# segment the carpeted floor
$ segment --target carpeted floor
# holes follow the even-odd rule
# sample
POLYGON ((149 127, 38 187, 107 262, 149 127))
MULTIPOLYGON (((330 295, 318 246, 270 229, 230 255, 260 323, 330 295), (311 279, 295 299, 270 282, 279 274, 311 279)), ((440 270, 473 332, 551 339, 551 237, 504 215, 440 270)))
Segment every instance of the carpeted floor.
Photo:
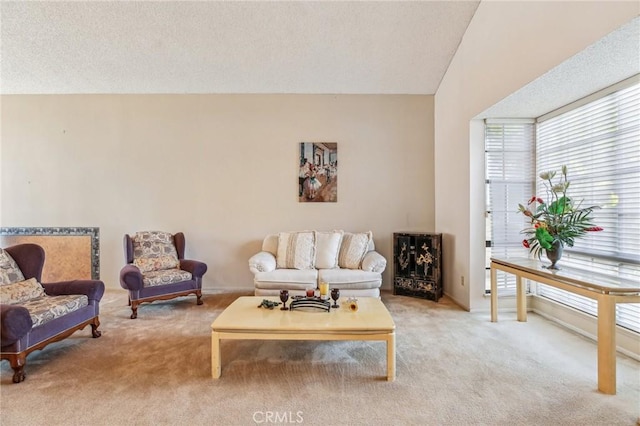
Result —
POLYGON ((26 382, 12 384, 12 371, 6 361, 2 361, 0 389, 0 425, 241 425, 264 424, 363 425, 635 425, 640 413, 640 362, 618 355, 618 393, 614 396, 597 393, 596 344, 531 313, 528 323, 515 322, 515 314, 503 313, 499 323, 490 323, 488 314, 468 314, 443 298, 439 303, 384 293, 383 298, 397 325, 397 381, 385 382, 386 364, 384 342, 222 341, 222 377, 215 382, 210 376, 210 324, 228 304, 243 293, 206 293, 203 306, 197 306, 193 297, 141 306, 137 320, 130 320, 125 291, 109 290, 101 303, 102 338, 92 339, 88 328, 27 357, 26 382))

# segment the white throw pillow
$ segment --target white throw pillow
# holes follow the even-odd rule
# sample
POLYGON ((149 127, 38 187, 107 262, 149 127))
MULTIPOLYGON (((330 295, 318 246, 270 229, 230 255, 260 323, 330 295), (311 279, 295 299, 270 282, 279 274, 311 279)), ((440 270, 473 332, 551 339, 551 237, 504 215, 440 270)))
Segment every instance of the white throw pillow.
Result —
POLYGON ((312 231, 305 231, 303 232, 281 232, 278 236, 278 246, 276 258, 276 266, 280 269, 314 269, 315 251, 315 233, 312 231))
POLYGON ((369 244, 372 238, 372 232, 369 231, 365 233, 344 233, 338 259, 338 264, 340 268, 353 269, 360 269, 362 261, 366 253, 367 253, 369 244))
POLYGON ((0 303, 5 304, 17 304, 22 303, 44 296, 45 294, 44 290, 40 283, 34 278, 30 278, 30 279, 0 286, 0 303))
POLYGON ((341 243, 344 233, 343 231, 334 231, 332 232, 316 232, 316 252, 315 267, 318 269, 332 269, 338 267, 338 256, 341 243))

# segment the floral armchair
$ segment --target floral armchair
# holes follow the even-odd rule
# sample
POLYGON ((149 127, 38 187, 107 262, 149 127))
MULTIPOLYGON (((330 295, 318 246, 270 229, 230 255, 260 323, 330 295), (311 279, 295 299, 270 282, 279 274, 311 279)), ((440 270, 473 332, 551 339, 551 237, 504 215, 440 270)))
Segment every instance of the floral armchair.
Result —
POLYGON ((174 234, 160 231, 141 231, 132 236, 125 234, 124 239, 125 265, 120 272, 120 285, 129 292, 129 302, 132 310, 131 319, 137 318, 137 309, 140 304, 157 300, 164 300, 191 294, 196 294, 198 306, 202 304, 201 296, 202 278, 207 270, 207 265, 200 261, 184 259, 185 247, 185 238, 182 232, 174 234))
POLYGON ((35 244, 19 244, 5 249, 0 249, 0 322, 1 358, 9 361, 14 372, 13 382, 18 383, 24 380, 26 376, 24 370, 27 355, 33 351, 42 349, 48 344, 61 340, 90 324, 93 338, 100 337, 99 304, 106 288, 101 280, 77 280, 52 283, 41 283, 41 277, 45 259, 44 248, 35 244))

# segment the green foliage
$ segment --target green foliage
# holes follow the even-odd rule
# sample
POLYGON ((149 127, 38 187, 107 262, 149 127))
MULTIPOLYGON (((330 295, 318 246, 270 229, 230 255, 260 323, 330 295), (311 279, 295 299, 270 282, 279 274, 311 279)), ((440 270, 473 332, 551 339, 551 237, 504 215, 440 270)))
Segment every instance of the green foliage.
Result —
POLYGON ((529 200, 527 207, 519 203, 519 211, 529 218, 531 226, 521 232, 526 235, 523 245, 529 249, 535 256, 540 257, 543 250, 553 250, 554 243, 558 241, 564 246, 573 247, 576 238, 583 237, 587 232, 603 230, 593 224, 591 215, 598 206, 593 206, 581 208, 580 203, 576 204, 566 193, 571 183, 567 180, 567 167, 563 166, 559 184, 552 182, 556 175, 556 171, 540 173, 540 177, 544 182, 547 193, 548 203, 536 195, 529 200), (533 210, 529 207, 537 205, 533 210))

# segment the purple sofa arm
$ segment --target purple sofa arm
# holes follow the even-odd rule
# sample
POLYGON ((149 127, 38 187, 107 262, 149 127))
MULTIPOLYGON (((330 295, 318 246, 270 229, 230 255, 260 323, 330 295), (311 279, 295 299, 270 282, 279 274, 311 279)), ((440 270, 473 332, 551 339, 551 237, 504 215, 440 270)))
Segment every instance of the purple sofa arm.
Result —
POLYGON ((13 344, 22 338, 31 330, 33 323, 29 313, 27 309, 21 306, 5 304, 0 304, 0 344, 2 347, 13 344))
POLYGON ((131 264, 129 264, 121 269, 120 274, 120 282, 122 289, 134 291, 143 289, 143 277, 138 267, 131 264))
POLYGON ((201 278, 207 271, 207 265, 201 261, 181 259, 180 262, 180 269, 190 272, 194 278, 201 278))
POLYGON ((105 286, 103 282, 99 280, 73 280, 71 281, 64 281, 52 283, 42 283, 43 288, 45 289, 45 293, 50 296, 67 295, 82 294, 87 296, 89 300, 100 301, 105 291, 105 286))

